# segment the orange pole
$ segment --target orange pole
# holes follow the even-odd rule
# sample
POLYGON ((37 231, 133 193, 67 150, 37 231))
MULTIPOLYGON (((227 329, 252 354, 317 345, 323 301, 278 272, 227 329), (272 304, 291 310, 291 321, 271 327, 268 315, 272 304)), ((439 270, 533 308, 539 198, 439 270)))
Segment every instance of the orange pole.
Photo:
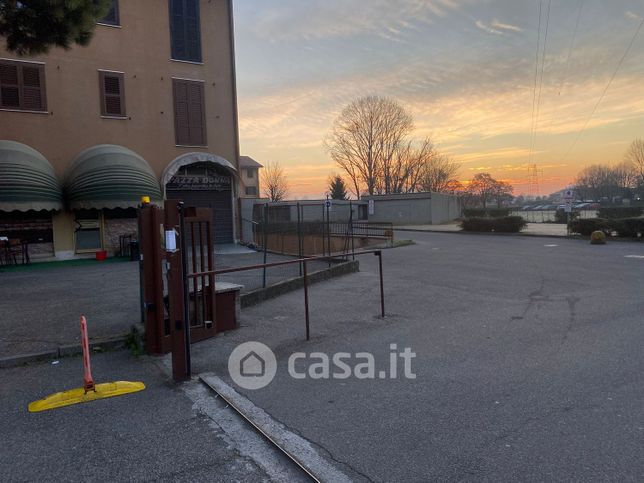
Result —
POLYGON ((91 373, 91 368, 89 350, 89 342, 88 337, 87 322, 85 316, 81 316, 80 319, 81 335, 81 339, 83 355, 84 377, 84 385, 85 393, 95 390, 95 385, 91 373))

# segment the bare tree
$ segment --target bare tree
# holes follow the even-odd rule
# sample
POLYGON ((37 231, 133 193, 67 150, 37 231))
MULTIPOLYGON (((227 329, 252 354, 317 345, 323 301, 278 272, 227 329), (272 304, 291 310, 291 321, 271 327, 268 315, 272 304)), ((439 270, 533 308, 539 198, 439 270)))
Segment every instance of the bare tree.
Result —
POLYGON ((345 107, 334 123, 330 134, 325 143, 332 158, 344 171, 352 184, 351 189, 358 198, 364 190, 369 194, 394 192, 401 184, 401 178, 408 178, 413 170, 410 166, 401 166, 402 162, 413 165, 414 155, 407 137, 413 129, 413 120, 409 112, 393 100, 376 96, 368 96, 355 100, 345 107))
POLYGON ((499 208, 505 200, 511 199, 513 190, 513 186, 506 182, 497 180, 487 173, 477 173, 470 182, 467 188, 468 193, 466 197, 468 201, 477 201, 482 204, 484 208, 487 208, 487 203, 495 199, 499 208))
POLYGON ((395 152, 392 161, 384 172, 382 176, 378 178, 376 193, 404 193, 413 192, 418 190, 424 168, 436 154, 434 148, 433 144, 429 138, 425 138, 419 145, 415 145, 412 141, 408 141, 403 145, 401 144, 395 152))
POLYGON ((264 194, 273 202, 284 200, 288 195, 289 188, 287 179, 282 166, 276 162, 267 162, 262 171, 262 178, 261 182, 263 187, 264 194))
POLYGON ((641 186, 644 185, 644 140, 638 138, 633 141, 626 153, 625 159, 632 167, 637 177, 637 185, 641 186))
POLYGON ((590 200, 599 201, 603 199, 607 199, 612 201, 614 197, 632 198, 634 189, 638 186, 639 180, 639 174, 632 161, 628 160, 614 166, 599 164, 589 166, 583 169, 579 172, 575 183, 575 187, 579 197, 583 200, 590 200))
POLYGON ((448 192, 452 190, 455 181, 457 181, 456 176, 460 168, 460 165, 444 154, 435 153, 435 155, 430 157, 427 162, 423 167, 420 177, 419 187, 424 191, 431 192, 448 192))

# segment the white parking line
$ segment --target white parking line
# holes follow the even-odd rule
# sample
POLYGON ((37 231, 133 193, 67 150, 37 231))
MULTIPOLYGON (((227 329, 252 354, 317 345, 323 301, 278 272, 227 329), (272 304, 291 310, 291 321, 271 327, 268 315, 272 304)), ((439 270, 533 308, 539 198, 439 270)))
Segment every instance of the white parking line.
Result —
POLYGON ((544 247, 556 247, 559 245, 555 244, 548 244, 544 245, 544 247))
POLYGON ((626 255, 625 258, 633 258, 644 259, 644 255, 626 255))

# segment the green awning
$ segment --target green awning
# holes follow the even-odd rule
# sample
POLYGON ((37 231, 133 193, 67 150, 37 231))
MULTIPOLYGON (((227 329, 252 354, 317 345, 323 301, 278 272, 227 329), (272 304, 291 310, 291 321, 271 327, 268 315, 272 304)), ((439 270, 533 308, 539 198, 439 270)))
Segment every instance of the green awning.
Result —
POLYGON ((70 209, 80 209, 125 208, 138 206, 142 196, 149 196, 153 202, 161 203, 162 197, 158 181, 152 169, 144 159, 132 151, 124 147, 115 145, 97 145, 82 152, 74 161, 68 170, 65 183, 65 193, 70 209))
POLYGON ((14 141, 0 140, 0 211, 59 210, 63 208, 61 188, 52 166, 39 152, 26 145, 14 141))

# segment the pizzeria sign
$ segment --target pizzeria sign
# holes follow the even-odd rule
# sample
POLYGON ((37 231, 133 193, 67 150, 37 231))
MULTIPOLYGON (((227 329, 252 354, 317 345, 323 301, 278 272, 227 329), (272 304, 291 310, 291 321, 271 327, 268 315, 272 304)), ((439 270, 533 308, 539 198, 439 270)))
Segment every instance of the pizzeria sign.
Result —
POLYGON ((231 179, 229 176, 217 175, 175 175, 167 185, 167 189, 195 191, 225 191, 231 189, 231 179))

